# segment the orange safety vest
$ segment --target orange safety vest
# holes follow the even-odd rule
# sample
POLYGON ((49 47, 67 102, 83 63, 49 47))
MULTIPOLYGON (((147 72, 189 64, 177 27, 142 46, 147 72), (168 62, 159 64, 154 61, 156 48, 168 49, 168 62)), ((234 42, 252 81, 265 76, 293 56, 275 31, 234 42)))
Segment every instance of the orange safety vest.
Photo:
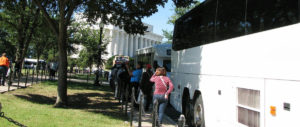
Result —
POLYGON ((3 56, 1 57, 0 58, 0 66, 5 66, 9 68, 9 61, 7 57, 3 56))

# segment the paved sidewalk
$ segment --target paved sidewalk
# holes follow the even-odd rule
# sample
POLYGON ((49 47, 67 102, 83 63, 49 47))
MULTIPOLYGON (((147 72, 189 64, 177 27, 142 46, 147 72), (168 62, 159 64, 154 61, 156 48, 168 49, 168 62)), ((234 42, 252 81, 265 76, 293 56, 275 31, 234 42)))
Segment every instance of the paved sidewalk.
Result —
MULTIPOLYGON (((150 111, 144 113, 146 114, 142 114, 142 124, 141 122, 142 127, 152 127, 152 110, 150 111)), ((176 127, 177 125, 177 123, 171 119, 171 118, 166 115, 164 115, 162 127, 176 127)), ((133 123, 133 127, 138 127, 138 125, 139 117, 138 119, 139 114, 138 109, 135 109, 134 112, 133 123)), ((129 107, 128 109, 128 115, 130 118, 130 113, 131 109, 129 107)))
MULTIPOLYGON (((19 87, 18 89, 18 81, 17 77, 14 81, 12 78, 12 85, 11 85, 9 90, 11 91, 22 88, 25 88, 25 84, 26 86, 27 87, 32 85, 32 76, 28 76, 27 80, 27 84, 26 81, 26 76, 23 76, 20 78, 19 87)), ((6 80, 5 86, 0 86, 0 93, 4 93, 8 91, 8 77, 6 80)), ((34 84, 38 83, 35 81, 37 80, 36 77, 36 75, 33 80, 33 84, 34 84)), ((39 75, 39 83, 41 79, 41 78, 39 75)), ((44 76, 43 79, 44 81, 44 76)))

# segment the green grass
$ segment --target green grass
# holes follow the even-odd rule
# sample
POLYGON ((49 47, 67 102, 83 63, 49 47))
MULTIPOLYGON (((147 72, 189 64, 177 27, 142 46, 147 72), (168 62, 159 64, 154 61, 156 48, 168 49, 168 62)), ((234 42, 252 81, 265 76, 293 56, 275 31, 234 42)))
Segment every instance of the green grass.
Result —
MULTIPOLYGON (((0 96, 0 101, 3 107, 2 111, 5 112, 5 116, 10 117, 19 122, 29 127, 128 127, 129 125, 124 123, 127 119, 126 115, 120 111, 120 106, 117 101, 113 99, 113 93, 109 92, 111 88, 103 86, 101 87, 96 87, 90 84, 82 83, 78 83, 72 82, 68 84, 68 100, 69 100, 67 108, 54 108, 53 105, 55 102, 57 91, 56 93, 57 86, 57 82, 45 82, 25 89, 21 89, 2 94, 0 96)), ((0 118, 0 127, 15 127, 15 125, 2 118, 0 118)))

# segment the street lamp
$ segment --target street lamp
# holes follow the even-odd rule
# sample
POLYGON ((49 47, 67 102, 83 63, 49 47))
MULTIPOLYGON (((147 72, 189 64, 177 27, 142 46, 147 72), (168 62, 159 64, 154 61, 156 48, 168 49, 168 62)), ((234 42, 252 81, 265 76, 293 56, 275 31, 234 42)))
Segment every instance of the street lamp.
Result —
POLYGON ((97 61, 97 65, 96 78, 94 82, 94 85, 102 85, 100 84, 99 83, 99 77, 100 71, 101 57, 101 51, 102 53, 101 49, 102 41, 102 36, 103 32, 104 24, 101 20, 99 24, 100 32, 100 36, 98 48, 98 55, 97 59, 98 57, 97 61))

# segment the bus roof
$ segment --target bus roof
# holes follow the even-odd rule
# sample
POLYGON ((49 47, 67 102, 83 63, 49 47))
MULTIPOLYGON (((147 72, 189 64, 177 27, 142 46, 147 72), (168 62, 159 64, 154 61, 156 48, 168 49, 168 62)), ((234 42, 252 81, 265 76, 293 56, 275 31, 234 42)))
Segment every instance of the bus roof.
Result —
MULTIPOLYGON (((24 61, 27 62, 37 62, 37 59, 35 59, 25 58, 24 61)), ((41 59, 38 61, 42 62, 46 61, 41 59)))

